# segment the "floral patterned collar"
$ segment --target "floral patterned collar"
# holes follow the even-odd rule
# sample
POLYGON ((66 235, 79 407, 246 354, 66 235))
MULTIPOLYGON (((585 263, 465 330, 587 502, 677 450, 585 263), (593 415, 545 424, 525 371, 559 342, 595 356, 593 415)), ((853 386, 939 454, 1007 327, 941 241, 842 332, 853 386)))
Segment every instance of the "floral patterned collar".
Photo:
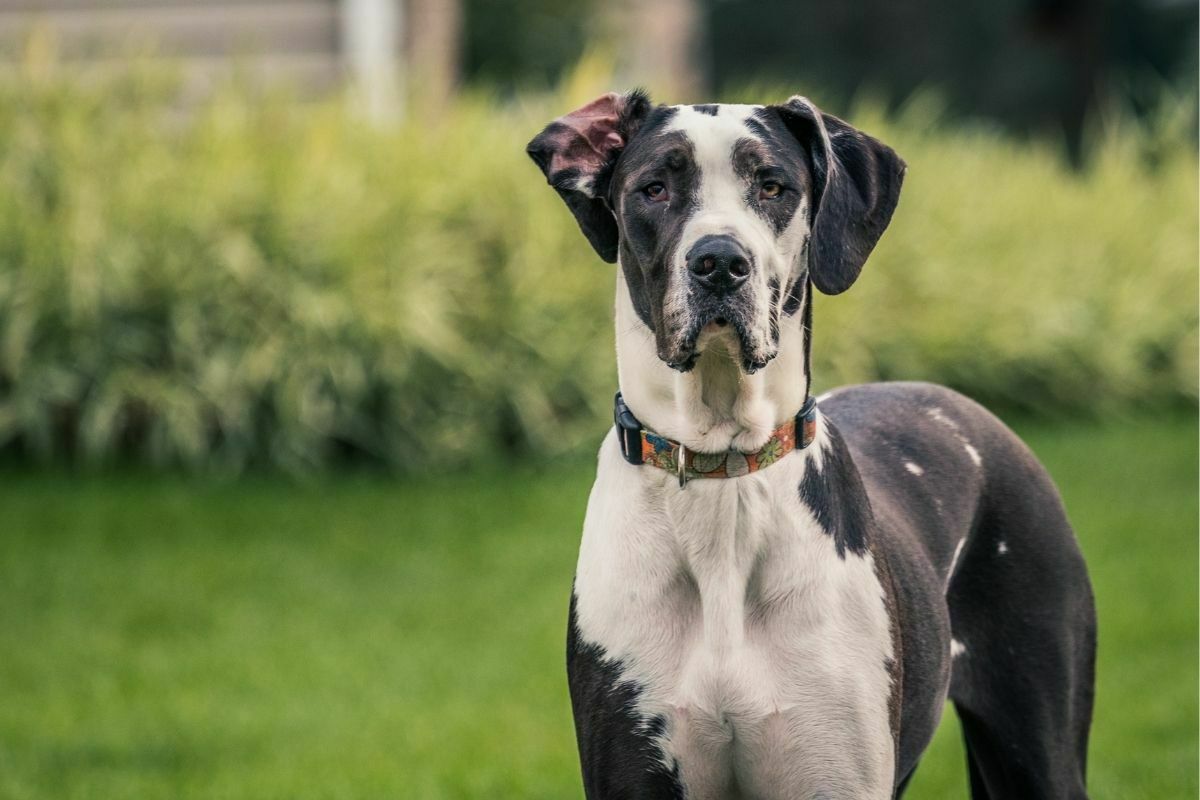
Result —
POLYGON ((650 464, 678 475, 681 488, 692 478, 728 478, 739 477, 764 468, 774 463, 793 450, 807 448, 815 438, 817 414, 815 398, 809 397, 795 417, 774 430, 762 448, 752 454, 732 450, 716 453, 692 452, 679 443, 646 430, 632 414, 618 391, 615 398, 614 419, 623 456, 633 465, 650 464))

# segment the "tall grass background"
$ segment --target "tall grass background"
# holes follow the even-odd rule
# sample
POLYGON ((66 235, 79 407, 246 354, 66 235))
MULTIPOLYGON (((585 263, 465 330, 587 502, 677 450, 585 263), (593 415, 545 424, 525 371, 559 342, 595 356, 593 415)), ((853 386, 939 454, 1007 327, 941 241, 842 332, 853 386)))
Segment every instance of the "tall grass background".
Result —
MULTIPOLYGON (((594 446, 606 425, 615 384, 611 314, 614 268, 597 260, 563 205, 522 151, 545 121, 611 87, 585 65, 557 91, 505 100, 468 92, 434 118, 416 114, 393 126, 368 126, 340 100, 303 104, 232 82, 199 106, 183 106, 175 80, 145 66, 81 81, 46 60, 29 59, 19 74, 0 81, 0 455, 21 460, 99 464, 127 462, 223 470, 258 465, 305 472, 353 459, 411 471, 507 457, 556 455, 594 446)), ((1197 386, 1197 168, 1191 98, 1149 122, 1113 112, 1096 122, 1088 169, 1070 171, 1053 141, 1019 142, 982 127, 945 124, 931 98, 919 98, 889 115, 873 104, 827 109, 893 145, 910 165, 899 211, 853 292, 816 301, 814 367, 818 387, 880 378, 942 381, 1002 410, 1041 415, 1099 415, 1195 406, 1197 386)), ((755 100, 783 100, 796 86, 755 100)))

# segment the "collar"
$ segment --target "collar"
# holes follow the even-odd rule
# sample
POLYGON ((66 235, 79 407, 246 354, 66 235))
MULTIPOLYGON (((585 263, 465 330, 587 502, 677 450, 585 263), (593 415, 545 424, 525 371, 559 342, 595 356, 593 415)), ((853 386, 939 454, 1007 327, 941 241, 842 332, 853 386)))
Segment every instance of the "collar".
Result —
POLYGON ((645 429, 633 415, 623 400, 621 393, 617 391, 614 404, 614 417, 622 453, 627 462, 634 465, 650 464, 678 475, 681 488, 692 478, 724 478, 739 477, 764 468, 774 463, 793 450, 807 448, 812 442, 816 433, 817 407, 815 398, 809 396, 796 416, 773 431, 765 444, 757 452, 747 453, 731 450, 720 453, 706 453, 690 451, 681 443, 665 438, 645 429))

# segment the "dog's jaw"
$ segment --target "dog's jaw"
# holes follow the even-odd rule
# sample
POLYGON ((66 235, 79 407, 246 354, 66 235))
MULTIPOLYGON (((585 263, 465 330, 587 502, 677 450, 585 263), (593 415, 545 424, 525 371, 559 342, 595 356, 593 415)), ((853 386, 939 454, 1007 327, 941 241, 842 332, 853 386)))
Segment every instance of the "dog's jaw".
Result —
POLYGON ((653 332, 637 317, 622 272, 618 270, 616 293, 616 342, 620 388, 631 410, 645 426, 698 452, 720 452, 733 449, 749 453, 763 446, 773 430, 796 413, 807 395, 809 381, 805 367, 803 313, 785 316, 780 320, 779 339, 776 356, 754 371, 745 370, 742 337, 735 331, 723 331, 717 334, 699 332, 695 357, 686 372, 674 369, 660 357, 653 332))

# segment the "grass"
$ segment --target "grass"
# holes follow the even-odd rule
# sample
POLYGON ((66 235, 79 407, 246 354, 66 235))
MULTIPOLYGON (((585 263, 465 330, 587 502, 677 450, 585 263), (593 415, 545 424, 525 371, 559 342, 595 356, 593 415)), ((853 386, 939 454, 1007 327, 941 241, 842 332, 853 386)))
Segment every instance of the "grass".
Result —
MULTIPOLYGON (((592 465, 575 463, 544 471, 491 472, 401 483, 354 477, 304 486, 260 477, 229 483, 136 475, 108 477, 8 474, 0 491, 0 798, 128 798, 555 798, 581 796, 562 664, 565 608, 592 465)), ((1023 431, 1059 481, 1091 566, 1102 620, 1099 686, 1091 765, 1093 798, 1185 798, 1197 792, 1197 427, 1189 420, 1029 428, 1023 431)), ((962 798, 967 793, 953 716, 950 712, 909 793, 912 798, 962 798)))

